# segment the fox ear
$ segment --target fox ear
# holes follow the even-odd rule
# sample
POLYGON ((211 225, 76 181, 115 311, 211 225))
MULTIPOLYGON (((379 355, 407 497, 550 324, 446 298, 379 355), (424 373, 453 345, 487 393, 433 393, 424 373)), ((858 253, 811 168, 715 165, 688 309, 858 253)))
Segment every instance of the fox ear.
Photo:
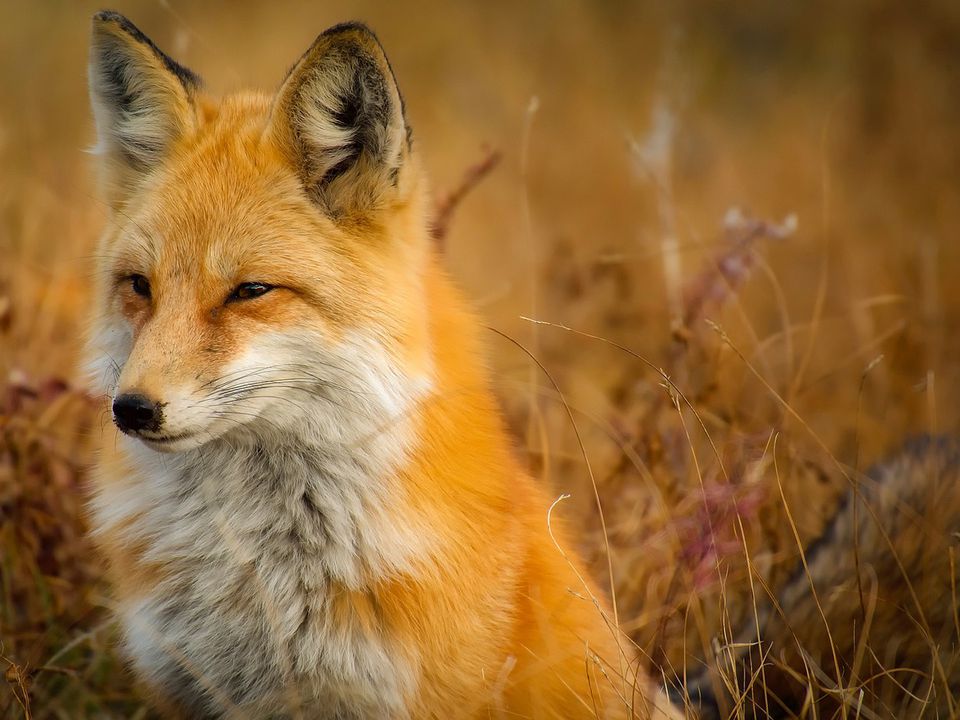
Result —
POLYGON ((277 141, 290 158, 311 198, 334 217, 374 210, 385 203, 396 190, 409 147, 402 100, 387 58, 375 35, 366 26, 351 23, 335 26, 322 33, 290 72, 279 92, 272 111, 272 125, 277 141))
POLYGON ((118 13, 103 11, 93 17, 89 72, 90 95, 98 136, 96 152, 104 157, 104 171, 109 182, 119 187, 150 171, 162 160, 172 143, 194 124, 193 94, 201 82, 196 75, 176 63, 161 51, 131 22, 118 13))

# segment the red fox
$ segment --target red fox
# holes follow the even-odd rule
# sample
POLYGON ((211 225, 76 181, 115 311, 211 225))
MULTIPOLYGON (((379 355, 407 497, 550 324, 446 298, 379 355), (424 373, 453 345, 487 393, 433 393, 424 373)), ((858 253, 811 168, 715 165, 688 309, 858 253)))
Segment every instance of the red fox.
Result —
POLYGON ((104 443, 91 509, 94 536, 108 560, 127 655, 160 709, 171 716, 300 716, 313 718, 674 717, 667 695, 642 673, 557 522, 548 525, 549 496, 519 467, 491 390, 478 337, 479 324, 439 264, 428 237, 429 195, 392 70, 374 34, 361 24, 338 25, 323 33, 292 68, 275 96, 246 92, 216 100, 204 93, 198 76, 173 61, 122 15, 104 11, 93 18, 90 77, 103 189, 113 215, 102 239, 90 351, 100 390, 110 397, 118 436, 104 443))

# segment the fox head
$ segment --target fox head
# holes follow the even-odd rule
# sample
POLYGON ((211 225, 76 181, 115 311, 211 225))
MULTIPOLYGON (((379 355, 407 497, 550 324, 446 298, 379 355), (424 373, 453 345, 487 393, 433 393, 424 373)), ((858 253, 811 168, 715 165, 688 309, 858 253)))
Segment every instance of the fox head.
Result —
POLYGON ((111 397, 116 426, 157 450, 188 451, 229 433, 261 432, 308 420, 325 425, 314 430, 335 436, 361 416, 377 424, 404 413, 411 400, 429 384, 431 363, 424 310, 423 268, 431 251, 426 221, 427 193, 404 116, 404 107, 389 63, 375 35, 361 24, 338 25, 322 33, 293 67, 274 96, 246 93, 215 99, 205 95, 199 77, 172 60, 122 15, 104 11, 93 18, 89 78, 103 190, 112 215, 99 250, 95 317, 89 348, 100 389, 111 397), (311 412, 307 403, 323 403, 324 413, 311 412))

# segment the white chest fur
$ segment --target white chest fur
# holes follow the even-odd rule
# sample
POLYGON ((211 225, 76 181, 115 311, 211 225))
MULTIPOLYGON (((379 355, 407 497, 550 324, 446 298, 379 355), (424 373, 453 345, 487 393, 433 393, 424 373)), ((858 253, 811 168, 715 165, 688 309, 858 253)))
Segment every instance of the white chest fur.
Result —
POLYGON ((282 404, 256 423, 182 454, 159 454, 128 438, 119 438, 137 471, 131 477, 98 485, 92 508, 97 531, 114 530, 133 547, 146 548, 141 560, 164 567, 164 579, 128 600, 121 612, 128 652, 142 677, 196 712, 217 715, 236 706, 261 715, 284 715, 289 706, 300 706, 308 717, 402 717, 403 699, 417 687, 417 660, 408 649, 395 646, 387 628, 352 621, 332 608, 342 589, 363 593, 369 581, 414 572, 435 546, 435 538, 414 513, 396 511, 407 503, 394 478, 412 443, 407 403, 389 397, 389 407, 367 391, 364 409, 343 406, 348 399, 298 395, 296 412, 282 404))
MULTIPOLYGON (((385 493, 358 487, 330 469, 330 459, 321 454, 236 447, 221 442, 191 454, 192 463, 157 455, 140 482, 99 494, 96 506, 141 514, 127 532, 149 548, 142 560, 167 566, 171 575, 126 607, 123 614, 128 649, 141 674, 192 707, 289 702, 278 694, 294 692, 304 701, 322 700, 326 707, 339 697, 351 708, 366 708, 393 715, 415 683, 415 667, 402 661, 389 636, 331 613, 332 588, 363 588, 365 580, 408 570, 414 557, 425 553, 422 535, 406 532, 389 519, 385 493)), ((108 509, 97 517, 108 524, 112 513, 108 509)))

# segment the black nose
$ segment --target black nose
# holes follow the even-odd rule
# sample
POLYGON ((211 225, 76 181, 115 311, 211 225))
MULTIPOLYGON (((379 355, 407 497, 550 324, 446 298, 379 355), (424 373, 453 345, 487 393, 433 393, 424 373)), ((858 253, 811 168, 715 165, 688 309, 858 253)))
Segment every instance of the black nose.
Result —
POLYGON ((115 424, 122 430, 126 432, 134 432, 144 430, 158 430, 162 419, 160 405, 139 394, 129 393, 117 396, 113 403, 113 411, 115 424))

